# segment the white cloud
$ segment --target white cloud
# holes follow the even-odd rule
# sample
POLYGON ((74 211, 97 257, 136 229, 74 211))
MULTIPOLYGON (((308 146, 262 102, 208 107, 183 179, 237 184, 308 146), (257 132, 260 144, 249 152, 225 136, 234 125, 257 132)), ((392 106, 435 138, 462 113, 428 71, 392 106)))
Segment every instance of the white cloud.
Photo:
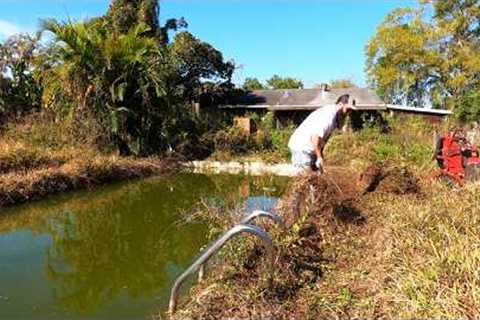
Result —
POLYGON ((7 38, 13 35, 21 32, 21 30, 19 27, 12 23, 4 20, 0 20, 0 38, 7 38))

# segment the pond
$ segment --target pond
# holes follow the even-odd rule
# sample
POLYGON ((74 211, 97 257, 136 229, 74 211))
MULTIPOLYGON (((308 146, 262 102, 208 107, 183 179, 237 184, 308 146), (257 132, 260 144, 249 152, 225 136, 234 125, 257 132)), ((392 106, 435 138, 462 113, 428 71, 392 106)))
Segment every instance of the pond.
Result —
POLYGON ((151 314, 167 308, 170 288, 174 280, 192 261, 206 243, 207 227, 199 222, 179 223, 203 201, 232 201, 244 206, 249 211, 258 208, 268 209, 275 204, 275 200, 283 191, 287 183, 286 178, 237 176, 231 175, 207 175, 183 173, 169 176, 113 185, 98 189, 62 195, 29 205, 1 210, 0 223, 0 319, 147 319, 151 314))

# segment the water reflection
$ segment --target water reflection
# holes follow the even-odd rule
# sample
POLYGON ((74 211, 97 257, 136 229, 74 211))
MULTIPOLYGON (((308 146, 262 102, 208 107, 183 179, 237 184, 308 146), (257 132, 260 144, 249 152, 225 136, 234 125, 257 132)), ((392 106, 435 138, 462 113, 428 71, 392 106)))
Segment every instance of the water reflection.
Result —
POLYGON ((179 217, 193 208, 201 198, 220 199, 224 201, 239 201, 247 198, 246 206, 251 209, 266 205, 281 193, 286 182, 284 179, 262 178, 247 178, 239 176, 212 176, 183 174, 168 178, 160 178, 109 187, 100 191, 85 192, 53 199, 34 205, 8 210, 0 219, 0 295, 9 296, 9 301, 0 301, 0 317, 21 317, 27 319, 97 318, 141 318, 156 308, 166 305, 170 283, 187 265, 205 243, 206 227, 198 223, 178 224, 179 217), (17 288, 16 283, 26 276, 26 271, 31 273, 31 288, 17 288), (13 261, 13 256, 35 257, 29 269, 25 270, 25 260, 13 261), (1 250, 3 246, 10 246, 10 250, 1 250))

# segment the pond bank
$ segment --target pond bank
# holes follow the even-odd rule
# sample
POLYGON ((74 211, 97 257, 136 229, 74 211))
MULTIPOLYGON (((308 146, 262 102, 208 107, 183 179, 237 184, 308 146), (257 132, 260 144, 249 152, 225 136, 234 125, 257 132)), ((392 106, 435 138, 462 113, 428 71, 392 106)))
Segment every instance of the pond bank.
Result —
POLYGON ((293 177, 298 175, 299 171, 288 163, 272 164, 260 161, 201 161, 181 162, 175 159, 143 158, 130 158, 115 156, 109 156, 88 152, 81 154, 77 152, 70 154, 66 153, 38 154, 21 149, 3 155, 0 159, 0 208, 41 199, 47 196, 63 192, 84 189, 109 183, 166 173, 173 170, 186 169, 194 173, 217 174, 240 174, 256 176, 269 175, 283 177, 293 177))
POLYGON ((145 177, 165 173, 179 167, 179 163, 175 161, 152 158, 143 159, 125 158, 114 156, 86 155, 67 160, 63 163, 55 162, 51 165, 41 166, 7 171, 0 175, 0 207, 9 206, 41 199, 49 195, 68 191, 84 189, 113 182, 145 177))

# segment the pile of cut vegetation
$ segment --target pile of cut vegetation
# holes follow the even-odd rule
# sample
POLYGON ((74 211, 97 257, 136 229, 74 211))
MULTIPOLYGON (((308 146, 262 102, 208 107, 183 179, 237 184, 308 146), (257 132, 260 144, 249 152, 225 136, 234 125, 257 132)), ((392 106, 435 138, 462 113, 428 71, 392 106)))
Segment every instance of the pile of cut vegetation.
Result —
POLYGON ((293 181, 278 207, 278 211, 286 221, 288 230, 269 229, 277 241, 275 272, 273 283, 269 285, 265 263, 260 263, 264 256, 263 248, 253 242, 232 254, 226 254, 227 261, 208 277, 207 282, 195 287, 191 295, 198 297, 177 313, 177 319, 189 318, 202 319, 229 317, 272 317, 276 319, 304 318, 336 315, 350 312, 353 308, 350 296, 357 295, 367 300, 381 284, 371 285, 364 281, 356 281, 357 271, 361 266, 373 274, 383 274, 382 254, 388 238, 378 216, 369 214, 369 203, 372 195, 388 193, 394 197, 398 194, 419 193, 420 189, 413 174, 401 168, 383 167, 379 174, 372 166, 361 175, 341 169, 328 171, 325 175, 310 174, 293 181), (366 183, 369 177, 377 183, 374 189, 370 180, 366 183))
POLYGON ((330 171, 326 174, 322 175, 312 174, 301 177, 293 181, 285 196, 280 203, 278 209, 283 215, 289 226, 299 221, 300 218, 308 212, 308 216, 319 218, 321 217, 331 221, 336 217, 342 219, 350 219, 345 215, 340 214, 341 208, 353 207, 359 200, 360 194, 357 189, 357 182, 353 173, 347 172, 340 174, 330 171))
POLYGON ((396 167, 385 166, 385 164, 371 164, 361 175, 359 181, 360 187, 363 191, 364 194, 372 192, 389 193, 400 195, 411 195, 420 194, 421 190, 418 178, 406 167, 402 167, 394 166, 396 167))

